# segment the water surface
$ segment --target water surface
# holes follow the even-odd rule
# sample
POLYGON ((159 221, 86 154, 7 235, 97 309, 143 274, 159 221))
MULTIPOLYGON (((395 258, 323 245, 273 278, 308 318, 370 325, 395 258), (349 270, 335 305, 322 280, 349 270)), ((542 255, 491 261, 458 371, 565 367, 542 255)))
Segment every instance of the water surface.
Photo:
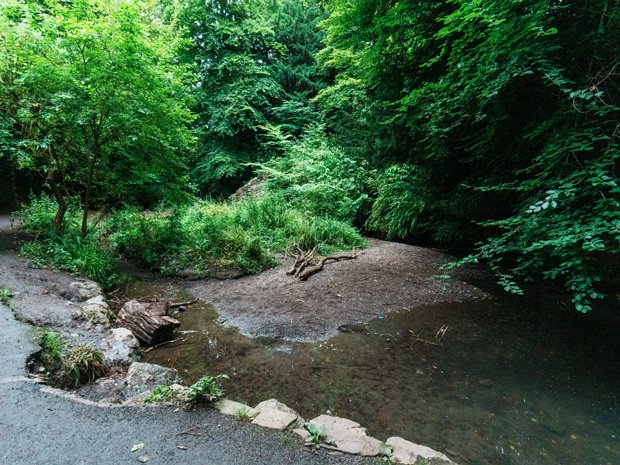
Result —
MULTIPOLYGON (((356 420, 368 428, 370 434, 384 441, 393 434, 438 449, 462 464, 492 464, 615 465, 620 463, 620 420, 619 397, 620 365, 615 358, 620 348, 618 309, 608 308, 586 316, 576 313, 551 292, 542 290, 523 298, 500 295, 484 301, 433 305, 387 315, 369 323, 352 326, 335 338, 311 345, 264 338, 250 339, 217 323, 218 314, 205 303, 196 304, 178 316, 182 323, 176 342, 148 352, 146 360, 177 368, 188 383, 205 374, 227 373, 231 379, 223 383, 228 397, 254 404, 273 396, 295 409, 307 419, 326 412, 356 420), (447 328, 440 342, 435 337, 440 328, 447 328)), ((167 295, 177 300, 188 297, 181 289, 136 283, 130 291, 135 296, 167 295)))

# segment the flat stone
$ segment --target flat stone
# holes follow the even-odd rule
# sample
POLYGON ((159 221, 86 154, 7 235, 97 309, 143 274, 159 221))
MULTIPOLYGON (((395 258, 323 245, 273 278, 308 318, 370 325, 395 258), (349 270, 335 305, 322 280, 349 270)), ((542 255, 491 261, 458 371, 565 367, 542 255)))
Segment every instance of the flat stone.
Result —
POLYGON ((275 399, 271 399, 260 403, 255 408, 258 412, 257 416, 253 419, 252 423, 261 426, 273 429, 283 430, 294 424, 297 428, 303 425, 303 419, 293 410, 275 399))
POLYGON ((133 362, 129 368, 124 381, 124 387, 125 397, 130 398, 149 391, 159 385, 173 385, 177 380, 178 376, 176 370, 153 364, 138 362, 133 362))
POLYGON ((333 444, 336 449, 342 452, 364 456, 376 456, 382 454, 385 448, 383 443, 377 439, 368 436, 365 429, 359 423, 343 418, 335 417, 328 415, 322 415, 310 421, 317 426, 324 429, 324 434, 327 442, 333 444))
POLYGON ((245 411, 248 418, 254 418, 259 412, 255 409, 248 406, 242 403, 237 402, 227 399, 223 399, 214 403, 213 407, 223 414, 231 416, 238 416, 240 411, 245 411))
POLYGON ((110 331, 110 335, 102 341, 102 351, 106 364, 111 365, 128 365, 140 359, 140 344, 131 331, 125 328, 115 328, 110 331))
POLYGON ((390 437, 385 443, 392 448, 391 460, 395 463, 407 464, 412 465, 417 463, 419 457, 429 462, 430 460, 433 465, 456 465, 447 456, 426 446, 416 444, 399 437, 390 437))

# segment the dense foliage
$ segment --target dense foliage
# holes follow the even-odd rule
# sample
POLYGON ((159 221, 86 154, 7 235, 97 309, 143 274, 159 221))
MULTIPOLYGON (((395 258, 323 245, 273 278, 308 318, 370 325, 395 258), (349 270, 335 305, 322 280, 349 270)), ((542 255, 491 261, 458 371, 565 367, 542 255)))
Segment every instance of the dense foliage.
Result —
POLYGON ((146 0, 133 2, 90 0, 36 2, 32 1, 11 0, 0 5, 0 81, 0 148, 23 168, 37 172, 56 199, 59 206, 55 224, 58 231, 71 198, 79 198, 83 211, 82 236, 86 235, 86 216, 92 205, 111 205, 123 201, 156 200, 177 197, 171 192, 181 192, 184 170, 184 151, 192 141, 188 129, 193 117, 188 110, 184 68, 176 64, 176 57, 182 44, 173 24, 167 24, 159 18, 156 2, 146 0))
POLYGON ((112 214, 104 226, 110 247, 158 269, 207 268, 219 261, 253 273, 269 265, 273 250, 283 250, 292 242, 328 247, 349 247, 362 241, 351 225, 383 237, 466 248, 472 253, 462 261, 485 261, 496 273, 504 289, 520 293, 522 279, 560 280, 571 293, 577 310, 586 311, 610 286, 619 284, 615 275, 620 247, 620 190, 617 173, 620 150, 620 3, 612 0, 467 0, 225 0, 41 1, 11 0, 0 6, 0 107, 0 165, 38 172, 59 206, 57 231, 73 200, 82 212, 81 235, 86 233, 90 205, 105 210, 125 205, 150 208, 164 200, 162 209, 146 214, 130 208, 112 214), (234 202, 193 201, 182 205, 187 192, 222 198, 254 177, 259 196, 234 202))

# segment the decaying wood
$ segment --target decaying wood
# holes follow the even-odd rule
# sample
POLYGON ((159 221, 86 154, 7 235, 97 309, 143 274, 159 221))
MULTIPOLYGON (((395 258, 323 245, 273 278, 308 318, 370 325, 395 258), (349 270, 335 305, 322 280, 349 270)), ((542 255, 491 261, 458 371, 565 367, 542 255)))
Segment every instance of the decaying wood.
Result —
POLYGON ((170 306, 169 302, 158 302, 142 303, 135 300, 131 300, 122 307, 118 315, 117 320, 118 326, 126 328, 132 331, 136 338, 145 345, 149 346, 157 344, 166 340, 171 339, 173 331, 180 326, 180 322, 172 317, 168 316, 170 306))
POLYGON ((286 273, 300 280, 305 280, 322 270, 327 262, 334 261, 348 260, 358 258, 354 249, 350 254, 342 255, 335 255, 319 258, 316 255, 316 247, 309 251, 303 251, 299 246, 295 245, 293 251, 289 250, 286 252, 295 258, 295 260, 292 266, 286 273))

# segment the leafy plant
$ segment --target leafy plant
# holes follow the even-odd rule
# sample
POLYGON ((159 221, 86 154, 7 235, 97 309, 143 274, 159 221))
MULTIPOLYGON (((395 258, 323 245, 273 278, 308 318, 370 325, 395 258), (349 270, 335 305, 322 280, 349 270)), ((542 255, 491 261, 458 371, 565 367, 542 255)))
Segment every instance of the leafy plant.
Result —
POLYGON ((325 428, 324 426, 319 426, 312 422, 306 422, 304 425, 305 429, 311 434, 306 443, 311 446, 315 450, 319 448, 321 443, 322 442, 326 441, 325 428))
POLYGON ((185 403, 187 409, 191 409, 196 403, 203 402, 212 402, 223 396, 224 392, 219 383, 220 379, 228 379, 227 375, 222 374, 214 376, 205 376, 201 378, 195 383, 188 387, 177 385, 172 386, 162 385, 157 386, 153 389, 151 394, 143 401, 146 403, 157 403, 164 402, 181 401, 185 403))
POLYGON ((40 328, 35 331, 35 339, 42 349, 42 354, 41 358, 43 365, 49 373, 57 370, 61 362, 61 355, 66 343, 60 334, 51 331, 43 328, 40 328))
POLYGON ((200 379, 189 387, 193 395, 194 402, 206 401, 207 402, 212 402, 220 398, 225 394, 219 383, 219 380, 224 379, 229 379, 228 375, 222 374, 214 376, 205 376, 200 379))

